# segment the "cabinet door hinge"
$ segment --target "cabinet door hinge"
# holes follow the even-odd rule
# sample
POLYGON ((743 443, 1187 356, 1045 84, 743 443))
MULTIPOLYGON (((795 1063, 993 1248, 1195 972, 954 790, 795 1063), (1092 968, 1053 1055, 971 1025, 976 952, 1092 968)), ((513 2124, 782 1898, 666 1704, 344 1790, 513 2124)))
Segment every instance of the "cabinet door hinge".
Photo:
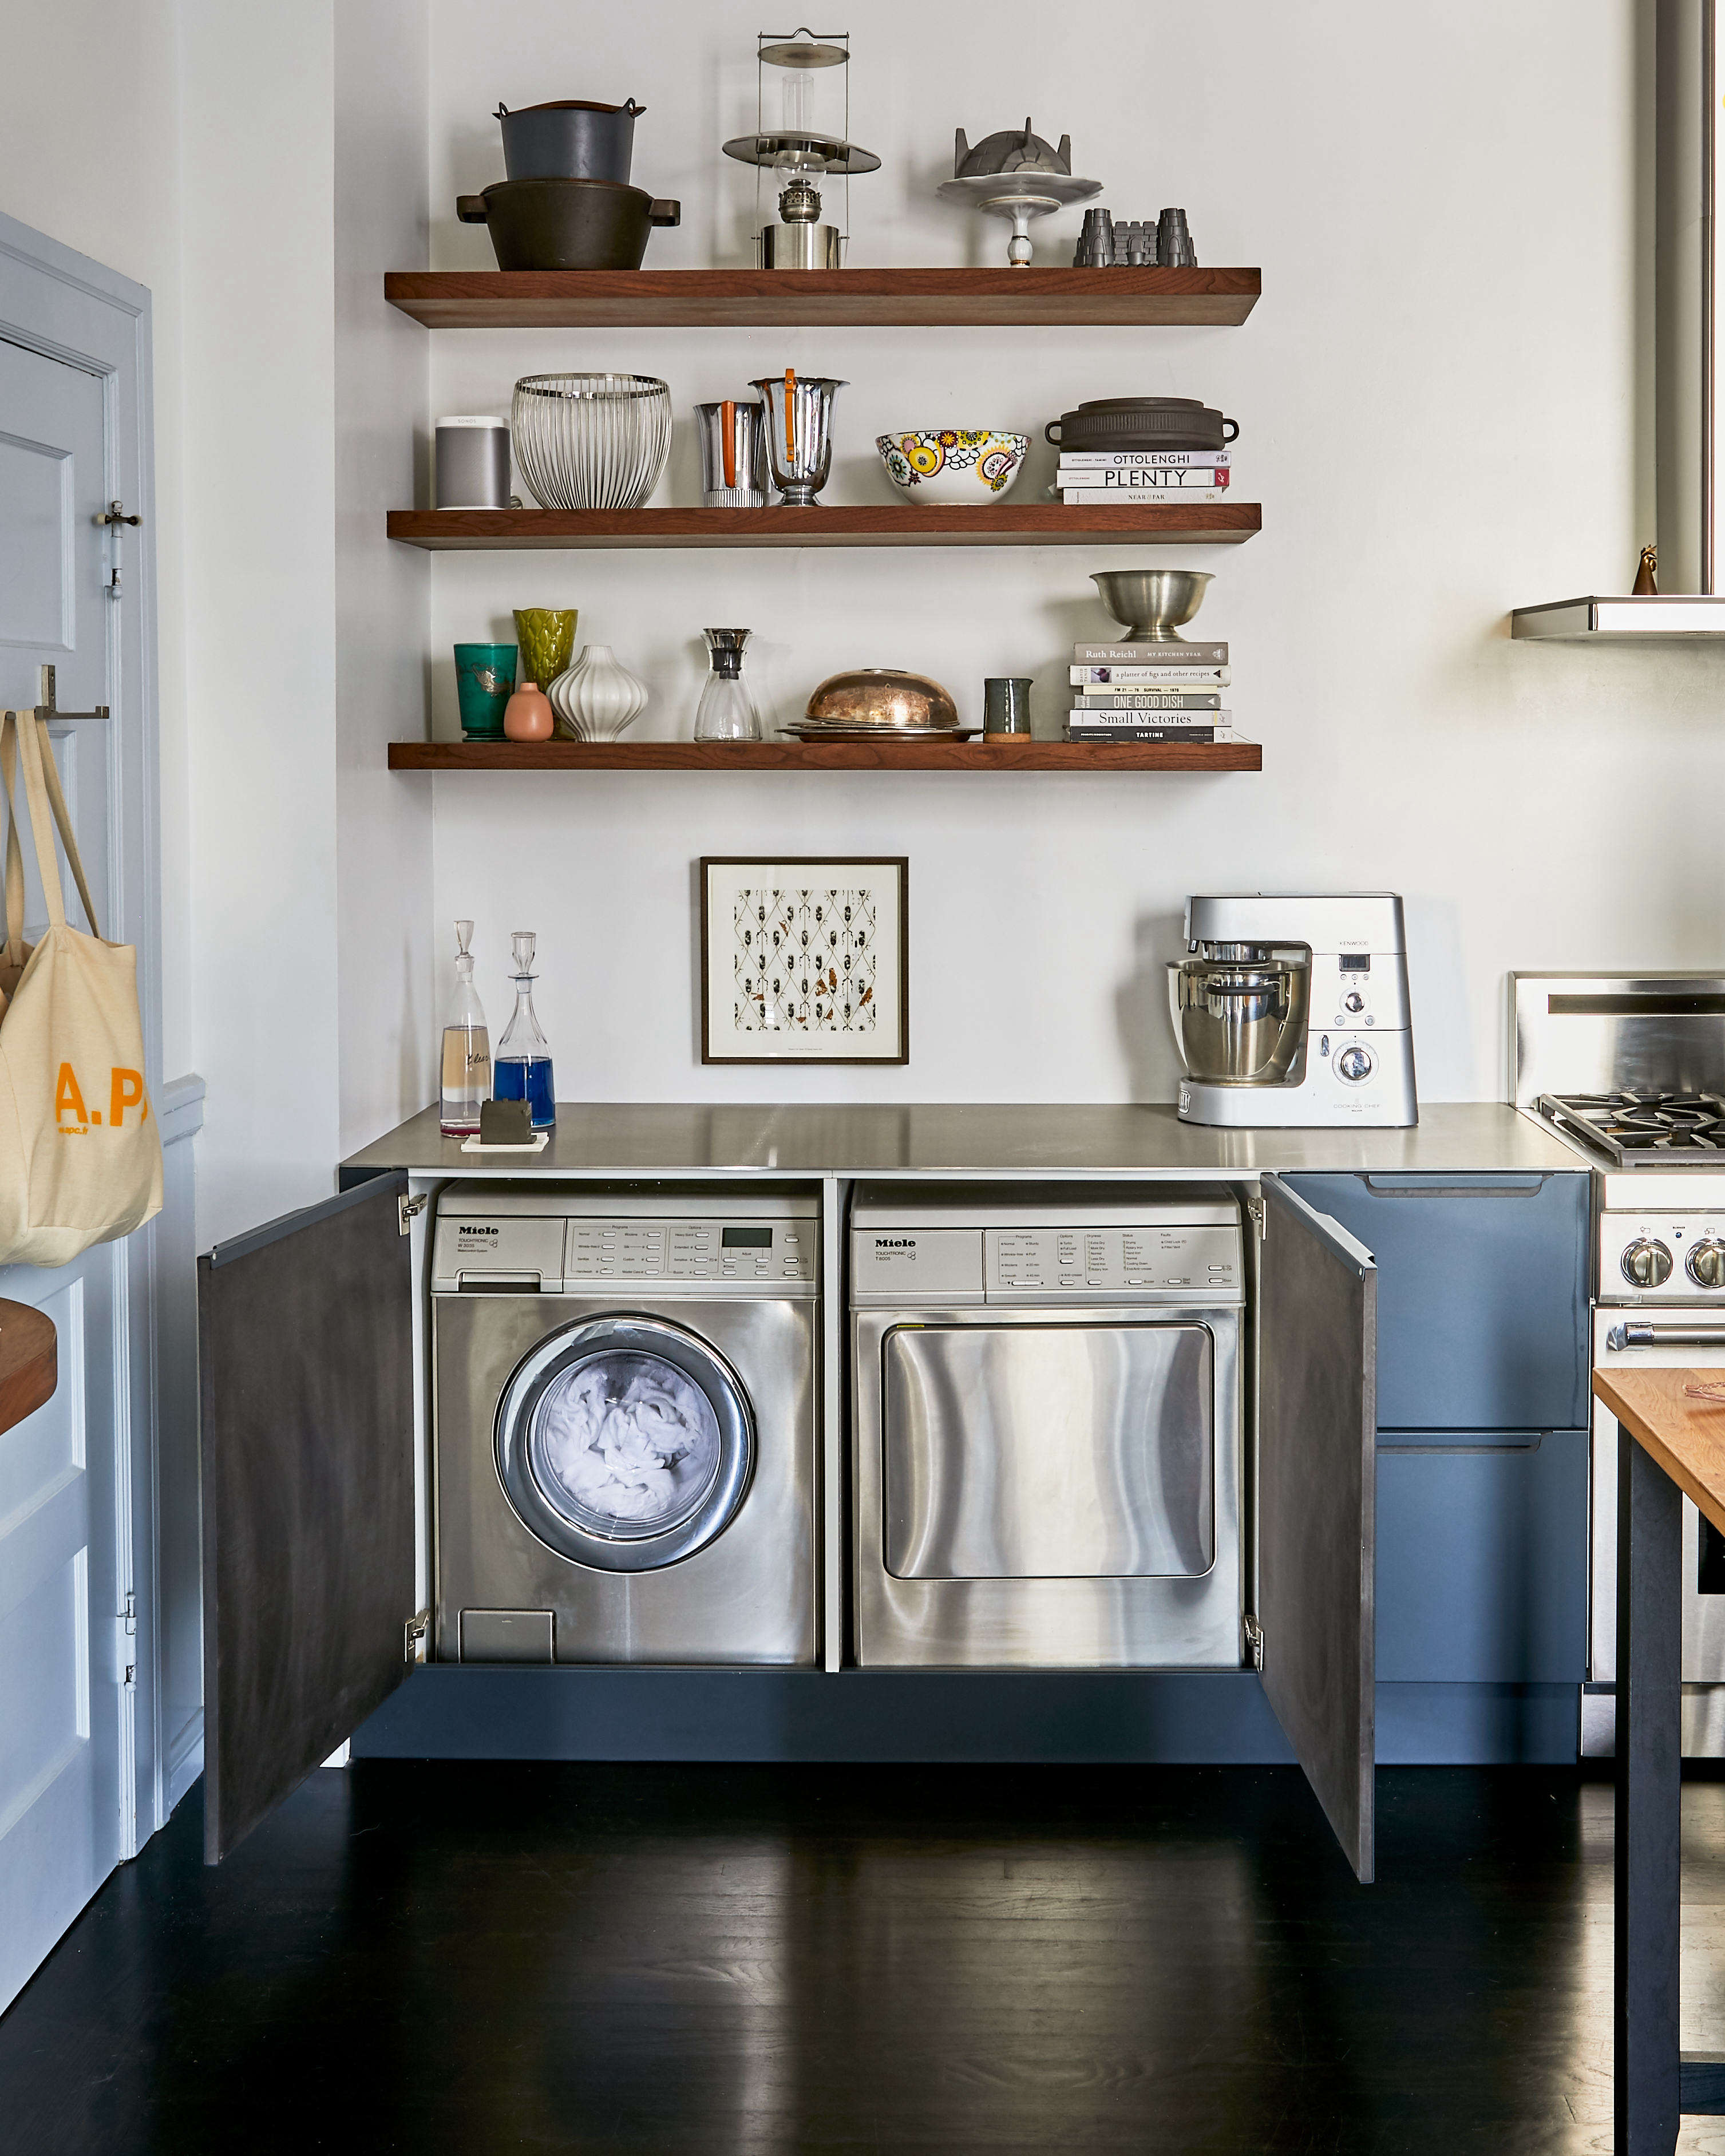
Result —
POLYGON ((398 1220, 400 1235, 405 1238, 411 1234, 411 1220, 425 1209, 429 1202, 428 1194, 422 1193, 416 1194, 402 1194, 398 1199, 398 1220))
POLYGON ((1246 1658, 1251 1667, 1260 1671, 1263 1668, 1265 1644, 1262 1629, 1255 1617, 1249 1613, 1243 1617, 1243 1626, 1246 1658))
POLYGON ((1266 1239, 1267 1209, 1261 1197, 1248 1195, 1245 1200, 1245 1209, 1255 1226, 1258 1240, 1261 1242, 1266 1239))
POLYGON ((405 1623, 404 1629, 404 1660, 409 1664, 422 1665, 428 1661, 432 1612, 427 1609, 421 1610, 405 1623))

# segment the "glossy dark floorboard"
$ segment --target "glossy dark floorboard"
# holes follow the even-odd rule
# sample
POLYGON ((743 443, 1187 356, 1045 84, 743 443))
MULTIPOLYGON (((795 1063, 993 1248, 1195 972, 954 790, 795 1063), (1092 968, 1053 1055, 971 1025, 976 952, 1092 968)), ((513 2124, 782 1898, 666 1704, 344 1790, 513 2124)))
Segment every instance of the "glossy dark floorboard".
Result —
MULTIPOLYGON (((511 2151, 776 2151, 1219 2152, 1582 2151, 1610 2147, 1611 1792, 1608 1784, 1552 1769, 1398 1769, 1379 1774, 1378 1885, 1357 1887, 1293 1770, 542 1766, 374 1762, 319 1774, 217 1872, 202 1868, 198 1796, 98 1897, 0 2026, 0 2145, 13 2156, 347 2149, 460 2156, 511 2151)), ((1685 2041, 1725 2049, 1725 1784, 1686 1787, 1685 2041)), ((1687 2125, 1684 2150, 1725 2150, 1725 2122, 1687 2125)))

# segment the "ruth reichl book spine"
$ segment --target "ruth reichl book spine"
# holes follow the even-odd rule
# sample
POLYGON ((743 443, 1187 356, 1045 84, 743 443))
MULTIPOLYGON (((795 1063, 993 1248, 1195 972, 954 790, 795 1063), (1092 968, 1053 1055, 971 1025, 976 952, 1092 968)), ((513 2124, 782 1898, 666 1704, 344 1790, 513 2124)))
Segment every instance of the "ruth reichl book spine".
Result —
POLYGON ((1225 665, 1230 657, 1228 643, 1203 643, 1171 639, 1158 642, 1075 643, 1071 654, 1074 665, 1160 665, 1164 663, 1185 666, 1225 665))

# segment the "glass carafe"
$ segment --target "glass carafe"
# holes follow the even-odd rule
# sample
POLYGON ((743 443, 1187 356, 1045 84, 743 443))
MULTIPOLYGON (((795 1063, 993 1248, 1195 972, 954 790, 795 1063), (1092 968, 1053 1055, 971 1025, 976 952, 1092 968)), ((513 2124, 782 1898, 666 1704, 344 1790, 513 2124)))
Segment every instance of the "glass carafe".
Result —
POLYGON ((472 980, 474 963, 470 948, 474 924, 470 919, 454 922, 457 937, 456 980, 442 1034, 440 1091, 440 1128, 446 1135, 467 1136, 480 1129, 481 1105, 491 1096, 491 1062, 487 1026, 483 1009, 472 980))
POLYGON ((493 1072, 494 1098, 525 1100, 529 1105, 531 1126, 536 1129, 548 1129, 555 1123, 555 1091, 551 1050, 534 1012, 531 991, 536 975, 531 971, 536 938, 532 932, 516 932, 511 939, 516 969, 512 978, 516 996, 516 1009, 497 1048, 493 1072))
POLYGON ((747 629, 709 629, 703 631, 712 670, 700 696, 693 734, 696 742, 757 742, 763 738, 759 715, 742 675, 744 649, 752 633, 747 629))

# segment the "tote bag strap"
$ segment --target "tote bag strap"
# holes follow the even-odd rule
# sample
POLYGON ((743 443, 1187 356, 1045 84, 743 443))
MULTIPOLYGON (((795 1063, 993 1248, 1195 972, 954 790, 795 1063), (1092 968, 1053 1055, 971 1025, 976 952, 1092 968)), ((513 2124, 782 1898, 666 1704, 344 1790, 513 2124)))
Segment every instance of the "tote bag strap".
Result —
POLYGON ((92 934, 100 940, 100 932, 45 725, 33 711, 14 713, 22 752, 23 791, 35 843, 39 870, 50 923, 65 925, 64 903, 54 839, 54 825, 57 825, 92 934))
POLYGON ((7 832, 4 869, 5 941, 0 962, 14 969, 23 964, 24 888, 22 852, 13 792, 17 762, 18 723, 15 713, 8 710, 0 714, 0 791, 3 791, 7 832))

